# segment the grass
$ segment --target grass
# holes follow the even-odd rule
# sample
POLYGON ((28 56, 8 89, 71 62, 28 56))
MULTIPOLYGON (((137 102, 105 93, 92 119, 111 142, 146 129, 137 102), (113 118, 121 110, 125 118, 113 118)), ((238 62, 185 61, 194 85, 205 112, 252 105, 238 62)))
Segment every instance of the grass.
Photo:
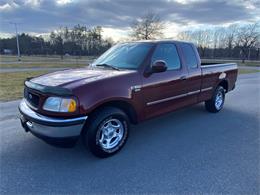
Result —
POLYGON ((45 68, 43 67, 52 68, 57 68, 61 67, 62 68, 67 68, 82 67, 92 62, 95 57, 96 56, 84 56, 80 57, 74 56, 66 56, 62 59, 58 56, 23 56, 21 57, 21 61, 17 62, 17 56, 4 55, 0 55, 0 68, 29 68, 36 67, 41 68, 39 67, 45 68))
POLYGON ((238 69, 239 74, 244 74, 255 73, 260 72, 260 70, 256 70, 246 69, 238 69))
POLYGON ((87 65, 87 63, 82 64, 78 63, 79 64, 69 63, 13 63, 11 64, 0 64, 0 68, 74 68, 83 67, 87 65))
POLYGON ((242 66, 253 66, 260 67, 260 61, 247 61, 244 63, 242 63, 241 61, 237 63, 239 64, 237 65, 242 66))
POLYGON ((41 75, 47 73, 47 71, 35 71, 31 72, 20 72, 4 73, 0 73, 0 101, 7 101, 19 99, 23 97, 23 93, 24 83, 25 79, 29 77, 33 77, 41 75))

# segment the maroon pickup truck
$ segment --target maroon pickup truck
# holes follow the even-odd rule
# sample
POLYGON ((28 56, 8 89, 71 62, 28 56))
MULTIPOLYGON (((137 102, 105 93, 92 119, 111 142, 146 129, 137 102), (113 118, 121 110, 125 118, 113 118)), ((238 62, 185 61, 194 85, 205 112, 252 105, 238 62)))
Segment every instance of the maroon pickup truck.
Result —
POLYGON ((191 105, 204 102, 207 111, 217 113, 222 109, 226 93, 234 89, 238 72, 237 65, 233 63, 223 64, 202 64, 196 47, 190 43, 166 40, 168 41, 143 41, 118 44, 112 47, 87 67, 83 68, 60 71, 25 80, 24 98, 19 106, 21 123, 25 130, 51 144, 61 146, 73 146, 80 137, 93 154, 99 157, 108 157, 120 150, 126 142, 129 132, 129 123, 136 123, 191 105))

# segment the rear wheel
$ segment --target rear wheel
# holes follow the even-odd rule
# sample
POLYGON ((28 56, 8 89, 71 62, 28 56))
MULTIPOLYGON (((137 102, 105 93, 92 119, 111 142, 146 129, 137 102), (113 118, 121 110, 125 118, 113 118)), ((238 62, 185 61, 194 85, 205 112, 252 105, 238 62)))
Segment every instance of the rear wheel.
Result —
POLYGON ((218 86, 215 91, 213 97, 209 100, 205 102, 205 104, 206 110, 210 112, 215 113, 219 112, 223 107, 225 99, 225 91, 223 87, 222 86, 218 86))
POLYGON ((83 133, 83 140, 90 150, 95 156, 103 158, 108 157, 118 152, 124 145, 127 139, 128 135, 129 124, 127 115, 121 110, 113 107, 106 107, 94 113, 89 119, 89 123, 83 133))

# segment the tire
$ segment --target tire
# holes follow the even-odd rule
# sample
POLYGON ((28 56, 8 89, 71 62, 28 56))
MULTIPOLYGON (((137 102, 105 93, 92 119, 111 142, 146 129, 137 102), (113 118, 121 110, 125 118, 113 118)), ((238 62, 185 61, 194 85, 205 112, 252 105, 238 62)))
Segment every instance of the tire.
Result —
POLYGON ((205 106, 206 110, 212 113, 216 113, 220 111, 223 107, 225 99, 225 91, 223 87, 222 86, 218 86, 215 91, 212 98, 209 100, 205 102, 205 106))
POLYGON ((113 155, 122 149, 127 140, 129 132, 129 121, 127 115, 121 110, 117 108, 113 107, 106 107, 101 109, 100 109, 91 115, 89 119, 89 123, 86 125, 82 135, 83 141, 86 147, 90 149, 91 153, 98 157, 103 158, 109 157, 113 155))

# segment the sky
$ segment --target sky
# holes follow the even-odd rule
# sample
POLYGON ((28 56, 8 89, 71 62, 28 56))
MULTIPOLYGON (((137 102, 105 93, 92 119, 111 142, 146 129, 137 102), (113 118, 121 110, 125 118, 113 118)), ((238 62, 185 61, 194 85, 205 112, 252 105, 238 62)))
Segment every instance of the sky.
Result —
POLYGON ((225 26, 236 23, 242 24, 260 21, 260 0, 168 0, 0 0, 0 37, 5 37, 14 35, 15 31, 14 25, 10 23, 15 21, 18 25, 18 32, 23 32, 35 35, 45 35, 58 28, 64 26, 72 27, 77 24, 85 25, 91 27, 99 25, 103 27, 103 34, 106 38, 110 37, 117 41, 127 39, 130 32, 130 26, 135 19, 142 17, 145 13, 150 12, 157 13, 165 24, 165 31, 164 29, 165 38, 170 38, 176 36, 178 32, 185 30, 189 30, 201 28, 207 28, 225 26))

